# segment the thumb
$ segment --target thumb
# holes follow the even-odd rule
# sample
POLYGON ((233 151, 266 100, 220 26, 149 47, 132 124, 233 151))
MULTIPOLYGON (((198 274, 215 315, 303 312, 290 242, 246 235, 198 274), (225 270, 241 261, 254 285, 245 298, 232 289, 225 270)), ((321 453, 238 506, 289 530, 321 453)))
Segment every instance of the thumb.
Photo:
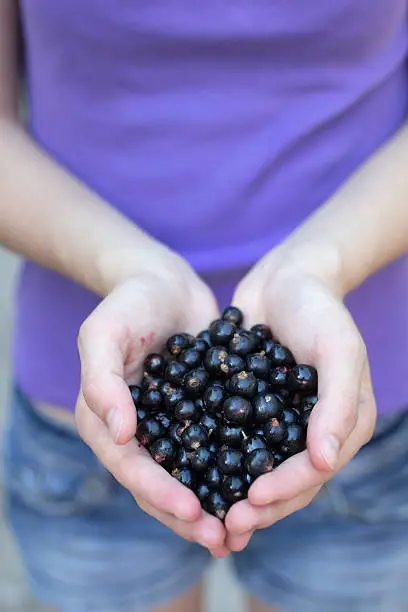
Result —
POLYGON ((135 436, 137 420, 135 407, 129 390, 124 378, 124 369, 125 357, 120 350, 120 343, 101 329, 97 321, 90 319, 83 324, 78 339, 78 344, 81 361, 81 387, 84 399, 89 409, 95 413, 107 426, 114 442, 118 444, 125 444, 135 436))
POLYGON ((338 466, 340 453, 344 444, 356 426, 358 414, 358 409, 363 372, 366 359, 365 347, 358 333, 353 330, 349 333, 329 338, 324 351, 320 353, 316 364, 319 375, 319 400, 312 413, 309 424, 308 433, 308 450, 312 462, 317 470, 334 471, 338 466))

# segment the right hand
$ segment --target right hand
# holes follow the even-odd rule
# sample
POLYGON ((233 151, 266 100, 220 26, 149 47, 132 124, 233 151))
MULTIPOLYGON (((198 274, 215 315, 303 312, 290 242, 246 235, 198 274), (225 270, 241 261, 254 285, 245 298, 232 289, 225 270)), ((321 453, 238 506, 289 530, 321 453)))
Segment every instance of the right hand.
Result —
POLYGON ((149 352, 160 351, 168 336, 181 330, 196 334, 218 315, 216 302, 210 291, 187 264, 177 257, 169 256, 155 271, 130 277, 115 288, 99 305, 81 327, 78 340, 81 363, 81 388, 76 407, 76 421, 79 434, 118 481, 129 490, 142 510, 159 520, 185 539, 199 543, 210 550, 214 556, 225 556, 229 553, 225 545, 226 533, 222 522, 202 510, 198 498, 154 462, 146 450, 138 444, 135 438, 137 423, 136 413, 128 386, 141 380, 144 359, 149 352))

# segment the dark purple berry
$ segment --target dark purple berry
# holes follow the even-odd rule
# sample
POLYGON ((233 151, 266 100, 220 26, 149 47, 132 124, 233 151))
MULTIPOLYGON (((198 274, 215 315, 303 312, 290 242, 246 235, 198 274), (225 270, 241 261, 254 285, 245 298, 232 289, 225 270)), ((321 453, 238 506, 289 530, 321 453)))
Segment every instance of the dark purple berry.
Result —
POLYGON ((164 403, 166 408, 172 413, 178 403, 184 399, 184 393, 183 389, 179 388, 175 388, 171 394, 164 396, 164 403))
POLYGON ((210 466, 207 470, 204 476, 204 481, 206 482, 210 489, 217 489, 221 486, 222 478, 222 474, 219 469, 215 466, 210 466))
POLYGON ((175 468, 170 474, 179 481, 183 485, 190 489, 194 489, 195 479, 193 471, 187 467, 181 468, 175 468))
POLYGON ((203 397, 205 406, 208 411, 212 413, 219 411, 221 408, 225 398, 225 393, 223 385, 217 384, 210 384, 206 389, 203 397))
POLYGON ((301 426, 296 424, 292 424, 287 427, 287 435, 285 440, 281 443, 280 448, 282 454, 286 456, 291 456, 296 454, 306 449, 306 436, 304 431, 301 426))
POLYGON ((210 494, 211 490, 206 482, 202 482, 197 485, 195 492, 197 496, 201 502, 204 502, 210 494))
POLYGON ((278 467, 280 465, 284 462, 285 458, 282 454, 276 451, 273 452, 274 460, 274 468, 278 467))
POLYGON ((163 373, 166 366, 166 359, 160 354, 153 353, 148 355, 145 359, 144 364, 144 368, 145 372, 153 376, 161 376, 163 373))
POLYGON ((173 462, 176 455, 176 447, 173 441, 167 438, 158 438, 150 447, 150 452, 155 462, 161 465, 166 468, 170 467, 173 462))
POLYGON ((201 339, 205 341, 208 346, 209 347, 213 346, 212 345, 210 334, 208 330, 204 330, 198 334, 197 339, 201 339))
POLYGON ((255 423, 259 424, 263 424, 269 419, 273 417, 278 417, 282 414, 283 405, 281 401, 277 397, 277 396, 271 393, 260 395, 255 396, 253 403, 253 416, 255 423))
POLYGON ((184 423, 179 422, 181 423, 175 423, 170 426, 168 434, 171 439, 178 445, 181 445, 181 436, 183 432, 186 428, 188 426, 184 423))
POLYGON ((313 394, 317 392, 318 378, 317 371, 314 367, 300 364, 293 367, 288 374, 288 385, 291 391, 308 394, 313 394))
POLYGON ((170 382, 176 385, 181 386, 183 382, 184 377, 188 370, 186 365, 177 361, 174 361, 169 363, 165 371, 165 380, 170 382))
POLYGON ((178 362, 182 364, 189 370, 199 367, 201 364, 203 356, 201 352, 193 348, 189 348, 180 353, 178 358, 178 362))
POLYGON ((166 344, 166 347, 169 353, 173 356, 178 356, 181 352, 189 347, 191 343, 191 337, 187 334, 175 334, 169 338, 166 344))
POLYGON ((139 422, 141 421, 148 416, 148 412, 142 407, 138 408, 137 409, 137 418, 139 422))
POLYGON ((241 447, 244 454, 247 455, 251 454, 253 451, 266 448, 266 443, 264 437, 257 435, 256 435, 245 438, 243 441, 241 447))
POLYGON ((156 376, 152 376, 149 374, 145 374, 145 375, 142 381, 141 386, 144 392, 152 390, 161 390, 164 381, 162 377, 156 376))
POLYGON ((305 430, 308 426, 310 417, 312 410, 303 410, 299 418, 299 423, 305 430))
POLYGON ((214 491, 208 496, 205 502, 205 508, 207 512, 222 521, 224 521, 229 508, 229 506, 227 502, 222 495, 218 491, 214 491))
POLYGON ((248 487, 241 475, 229 475, 228 476, 224 476, 222 484, 222 490, 225 497, 229 502, 234 503, 240 500, 245 498, 247 493, 248 487))
POLYGON ((236 330, 236 326, 228 321, 222 320, 217 320, 212 323, 209 329, 211 340, 213 345, 223 346, 227 346, 232 338, 236 330))
POLYGON ((179 401, 174 410, 174 417, 179 421, 190 421, 194 422, 198 421, 201 415, 201 411, 193 401, 184 399, 184 400, 179 401))
POLYGON ((190 463, 189 454, 183 447, 179 447, 177 451, 176 457, 174 462, 174 466, 175 468, 179 468, 190 467, 190 463))
POLYGON ((204 360, 204 366, 207 371, 213 376, 224 377, 228 375, 228 366, 227 362, 228 358, 228 354, 225 347, 214 346, 209 349, 206 354, 204 360))
POLYGON ((243 431, 241 426, 233 425, 229 423, 224 423, 219 426, 218 432, 218 437, 221 444, 233 448, 240 448, 243 438, 243 431))
POLYGON ((272 369, 270 375, 270 384, 273 389, 279 389, 279 390, 287 385, 288 374, 289 370, 286 366, 279 366, 272 369))
POLYGON ((137 407, 137 405, 141 403, 142 391, 140 387, 136 385, 131 385, 129 388, 130 394, 131 392, 132 399, 136 407, 137 407))
POLYGON ((246 357, 246 369, 251 372, 259 379, 269 380, 270 372, 271 367, 269 359, 263 354, 259 353, 254 353, 256 354, 251 354, 246 357))
POLYGON ((218 454, 217 461, 217 465, 223 474, 229 475, 232 474, 238 474, 242 471, 243 456, 242 452, 238 450, 229 448, 222 451, 218 454))
POLYGON ((267 340, 272 339, 272 332, 270 328, 270 327, 265 324, 256 324, 251 328, 251 332, 252 332, 259 338, 264 341, 267 340))
POLYGON ((234 335, 232 339, 229 344, 229 352, 231 353, 240 355, 242 357, 246 357, 248 354, 256 352, 259 347, 259 338, 254 334, 245 330, 238 330, 234 335))
POLYGON ((206 470, 209 466, 213 459, 213 456, 209 450, 205 447, 201 447, 194 451, 190 455, 190 461, 192 469, 201 472, 206 470))
POLYGON ((246 369, 246 363, 243 358, 236 354, 229 354, 227 359, 228 375, 230 377, 243 371, 246 369))
POLYGON ((245 467, 248 473, 255 478, 272 471, 274 463, 274 458, 272 452, 266 449, 257 449, 247 456, 245 463, 245 467))
POLYGON ((246 471, 244 471, 243 478, 244 481, 247 487, 248 489, 254 481, 256 479, 252 476, 246 471))
POLYGON ((279 420, 276 418, 272 418, 264 424, 264 435, 268 443, 272 445, 280 444, 287 437, 288 429, 286 424, 283 420, 279 420))
POLYGON ((254 397, 257 387, 257 381, 254 375, 250 372, 243 371, 237 374, 234 374, 230 380, 230 384, 229 386, 230 392, 234 395, 240 395, 245 397, 250 398, 254 397))
POLYGON ((196 424, 191 424, 184 430, 181 437, 183 446, 187 450, 196 450, 201 446, 205 446, 208 442, 209 435, 207 430, 203 426, 196 424))
POLYGON ((217 430, 218 426, 218 422, 216 418, 216 417, 211 414, 207 413, 204 413, 199 420, 199 424, 203 426, 208 430, 209 434, 210 435, 217 430))
POLYGON ((287 407, 283 410, 282 416, 283 420, 287 426, 294 424, 298 422, 299 415, 294 409, 287 407))
POLYGON ((216 442, 214 441, 210 441, 210 443, 208 447, 209 451, 214 455, 219 451, 218 446, 216 442))
POLYGON ((239 425, 243 425, 251 419, 253 410, 250 401, 243 397, 237 396, 232 396, 225 401, 223 405, 223 411, 225 419, 229 422, 235 424, 239 425))
POLYGON ((151 410, 158 410, 162 406, 163 398, 159 390, 155 389, 144 392, 142 398, 142 403, 144 407, 148 407, 151 410))
POLYGON ((243 316, 242 312, 237 308, 232 306, 228 306, 230 307, 225 308, 222 314, 222 319, 228 322, 237 326, 241 325, 243 321, 243 316))
POLYGON ((282 366, 291 366, 295 364, 295 360, 290 350, 279 343, 275 343, 268 354, 268 356, 270 359, 273 367, 282 366))
POLYGON ((169 428, 171 424, 171 420, 168 414, 164 413, 165 412, 161 412, 156 414, 155 413, 154 417, 157 421, 161 423, 165 430, 169 429, 169 428))
POLYGON ((203 338, 196 338, 193 343, 191 347, 191 348, 197 351, 201 354, 202 358, 210 347, 212 345, 203 338))
POLYGON ((147 417, 138 424, 137 432, 136 437, 142 446, 148 446, 152 444, 155 440, 165 435, 165 430, 161 424, 152 417, 147 417))
POLYGON ((258 379, 257 382, 257 387, 256 394, 264 394, 269 392, 271 388, 270 383, 264 380, 260 379, 258 379))
POLYGON ((192 370, 186 374, 183 385, 187 395, 192 396, 198 396, 203 393, 208 381, 208 374, 204 368, 198 368, 193 370, 192 370))
POLYGON ((318 398, 317 394, 312 394, 314 395, 309 395, 302 398, 299 407, 300 411, 308 411, 312 410, 317 403, 318 402, 318 398))

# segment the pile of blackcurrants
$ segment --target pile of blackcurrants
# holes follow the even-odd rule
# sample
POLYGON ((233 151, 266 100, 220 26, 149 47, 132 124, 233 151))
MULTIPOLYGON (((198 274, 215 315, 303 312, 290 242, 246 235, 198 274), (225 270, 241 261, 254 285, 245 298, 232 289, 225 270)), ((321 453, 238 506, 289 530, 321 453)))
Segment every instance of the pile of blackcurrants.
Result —
POLYGON ((317 372, 312 366, 297 365, 291 351, 275 340, 269 327, 263 324, 254 325, 249 331, 243 328, 243 315, 239 309, 231 306, 224 310, 222 318, 211 323, 209 328, 194 337, 186 333, 175 334, 167 340, 165 354, 149 354, 145 361, 145 371, 141 386, 130 386, 138 417, 137 440, 148 449, 153 459, 183 484, 194 491, 205 510, 223 520, 232 504, 247 497, 248 488, 256 478, 270 471, 291 456, 304 450, 306 446, 306 432, 310 414, 317 401, 317 372))

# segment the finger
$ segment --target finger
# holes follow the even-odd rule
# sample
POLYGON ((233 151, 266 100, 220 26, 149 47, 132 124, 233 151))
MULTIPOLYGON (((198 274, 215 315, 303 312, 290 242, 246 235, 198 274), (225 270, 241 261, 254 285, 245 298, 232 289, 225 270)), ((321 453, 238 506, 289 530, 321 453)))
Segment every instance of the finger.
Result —
POLYGON ((144 500, 137 499, 137 502, 141 509, 164 524, 184 539, 197 543, 206 548, 210 549, 214 556, 226 556, 229 552, 225 544, 226 533, 225 529, 220 521, 214 517, 204 512, 201 515, 195 522, 186 522, 175 517, 167 513, 161 512, 144 500))
POLYGON ((254 531, 250 531, 239 535, 227 534, 227 539, 226 541, 228 549, 234 552, 240 552, 245 549, 248 545, 253 535, 254 531))
POLYGON ((99 318, 95 316, 84 324, 79 335, 78 344, 81 361, 81 367, 82 391, 86 402, 90 409, 108 426, 112 438, 116 444, 125 444, 135 435, 137 418, 135 408, 127 385, 124 379, 124 365, 127 357, 121 347, 120 331, 115 327, 111 327, 108 334, 108 325, 104 317, 99 318))
MULTIPOLYGON (((292 499, 314 487, 320 486, 329 480, 336 473, 316 469, 311 460, 309 452, 305 451, 287 460, 275 470, 268 474, 262 476, 253 483, 248 492, 248 498, 251 504, 255 506, 268 504, 278 501, 283 501, 292 499)), ((346 465, 364 444, 371 438, 375 424, 375 404, 370 401, 361 404, 357 424, 351 435, 344 445, 341 453, 337 471, 346 465)))
POLYGON ((308 429, 308 448, 311 460, 317 469, 331 471, 337 468, 342 447, 356 426, 364 366, 366 362, 366 353, 364 345, 359 335, 345 312, 345 320, 337 324, 334 331, 317 339, 317 356, 315 364, 319 373, 319 400, 312 413, 308 429))
MULTIPOLYGON (((289 515, 307 506, 317 494, 321 487, 319 486, 302 493, 293 499, 276 502, 267 506, 259 507, 255 507, 250 504, 248 500, 240 502, 231 508, 226 518, 226 523, 227 531, 233 535, 243 536, 243 542, 249 533, 256 529, 262 529, 268 527, 289 515)), ((232 545, 232 543, 229 539, 227 544, 232 545)))
POLYGON ((188 489, 167 473, 162 467, 155 463, 146 450, 138 444, 135 438, 123 445, 116 445, 112 440, 107 429, 99 419, 87 406, 81 394, 77 402, 76 419, 79 433, 83 439, 90 447, 102 463, 124 487, 128 489, 133 495, 144 499, 159 511, 171 514, 184 521, 196 521, 201 515, 201 507, 198 499, 192 491, 188 489))

